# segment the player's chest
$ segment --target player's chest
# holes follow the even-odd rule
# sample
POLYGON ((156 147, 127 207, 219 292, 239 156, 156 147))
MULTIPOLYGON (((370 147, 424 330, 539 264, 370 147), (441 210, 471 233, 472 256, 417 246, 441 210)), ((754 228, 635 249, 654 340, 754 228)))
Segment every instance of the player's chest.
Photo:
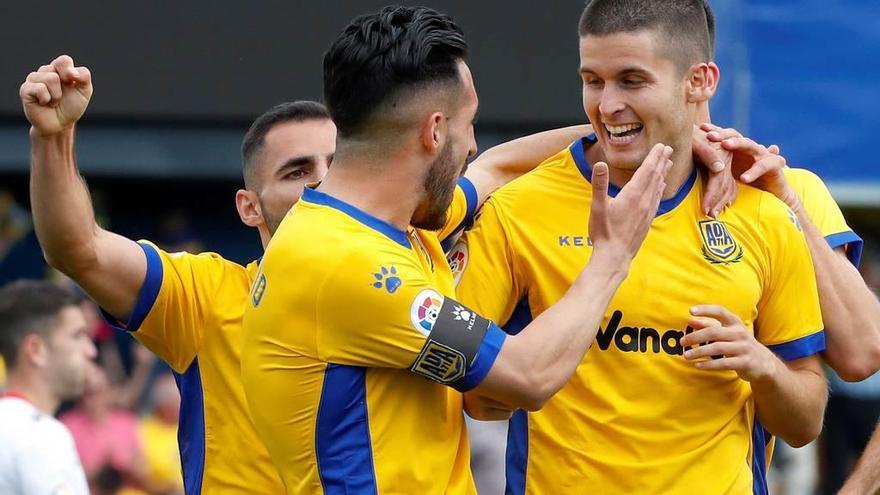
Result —
MULTIPOLYGON (((630 267, 628 275, 613 298, 609 316, 615 307, 638 321, 656 321, 670 312, 685 310, 695 304, 721 304, 750 320, 761 294, 763 285, 763 249, 750 232, 737 224, 689 215, 670 216, 656 219, 630 267)), ((533 309, 544 310, 561 297, 589 260, 593 249, 585 215, 566 215, 569 220, 538 225, 522 242, 527 248, 520 251, 526 287, 533 309)))

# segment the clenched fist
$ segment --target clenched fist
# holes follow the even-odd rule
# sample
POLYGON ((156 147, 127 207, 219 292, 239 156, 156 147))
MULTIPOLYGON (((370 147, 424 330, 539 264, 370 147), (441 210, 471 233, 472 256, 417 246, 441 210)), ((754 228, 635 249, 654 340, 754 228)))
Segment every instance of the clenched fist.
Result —
POLYGON ((43 65, 36 71, 30 73, 20 88, 20 96, 25 114, 32 125, 34 131, 42 135, 50 135, 57 134, 72 127, 83 114, 87 107, 93 91, 90 71, 85 67, 75 67, 73 59, 66 55, 61 55, 47 65, 43 65))

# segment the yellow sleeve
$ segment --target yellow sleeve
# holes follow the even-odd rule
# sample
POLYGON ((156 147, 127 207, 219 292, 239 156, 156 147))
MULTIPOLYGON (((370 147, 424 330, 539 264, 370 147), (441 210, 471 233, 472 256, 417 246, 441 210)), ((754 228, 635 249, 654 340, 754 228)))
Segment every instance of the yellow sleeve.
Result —
POLYGON ((825 349, 825 339, 817 286, 811 258, 806 242, 796 217, 781 201, 768 195, 762 198, 760 208, 760 226, 765 240, 766 270, 763 291, 758 307, 755 329, 757 339, 785 360, 794 360, 815 354, 825 349))
POLYGON ((195 255, 187 253, 167 253, 148 241, 138 241, 147 259, 147 273, 131 316, 128 322, 119 322, 105 313, 105 317, 114 328, 129 332, 146 347, 170 365, 176 371, 183 374, 199 351, 205 327, 213 322, 212 300, 223 283, 230 262, 213 253, 195 255))
POLYGON ((504 227, 499 207, 491 197, 483 206, 472 229, 468 230, 447 255, 448 260, 457 284, 456 295, 461 301, 489 319, 498 323, 511 333, 515 333, 522 328, 511 330, 506 327, 523 292, 517 283, 514 273, 514 265, 510 242, 504 227))
POLYGON ((809 170, 797 168, 787 168, 783 170, 789 183, 798 195, 805 211, 832 248, 844 247, 848 257, 853 264, 859 266, 863 245, 863 241, 847 224, 842 212, 825 184, 818 176, 809 170))
POLYGON ((393 368, 407 368, 416 373, 463 391, 472 388, 481 382, 494 362, 505 336, 496 326, 454 300, 444 296, 426 280, 421 268, 413 261, 391 251, 382 252, 359 250, 340 261, 317 290, 317 323, 316 346, 319 359, 330 363, 353 366, 393 368))
POLYGON ((472 182, 467 178, 462 176, 458 181, 453 195, 453 199, 447 210, 447 215, 445 224, 438 233, 438 237, 444 250, 447 251, 455 241, 460 234, 473 223, 473 219, 478 207, 478 197, 476 189, 472 182))

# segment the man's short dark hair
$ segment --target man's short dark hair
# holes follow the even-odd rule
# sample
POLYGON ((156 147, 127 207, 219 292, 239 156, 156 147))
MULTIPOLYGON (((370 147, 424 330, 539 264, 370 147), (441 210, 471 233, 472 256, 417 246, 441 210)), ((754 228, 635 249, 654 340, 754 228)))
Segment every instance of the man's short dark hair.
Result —
POLYGON ((670 57, 683 72, 694 63, 711 61, 714 46, 710 37, 710 31, 714 33, 715 24, 711 9, 705 0, 591 0, 587 4, 582 14, 579 25, 579 36, 602 36, 619 33, 630 33, 643 30, 656 29, 661 32, 661 39, 668 45, 670 57))
POLYGON ((71 292, 54 284, 45 281, 19 280, 0 287, 0 355, 4 360, 7 369, 13 369, 17 363, 17 356, 22 342, 27 335, 36 333, 48 338, 56 319, 64 308, 78 304, 78 298, 71 292))
POLYGON ((400 95, 402 91, 432 84, 456 83, 460 80, 457 62, 466 58, 468 48, 462 30, 451 17, 426 7, 388 6, 376 13, 361 16, 353 20, 334 41, 323 57, 324 100, 342 138, 355 135, 369 127, 371 117, 387 102, 400 95))
POLYGON ((241 147, 243 174, 246 188, 250 189, 257 184, 254 164, 255 158, 262 149, 267 134, 275 125, 280 123, 330 119, 330 115, 325 106, 320 103, 313 101, 302 100, 282 103, 273 107, 259 116, 251 125, 243 139, 241 147))

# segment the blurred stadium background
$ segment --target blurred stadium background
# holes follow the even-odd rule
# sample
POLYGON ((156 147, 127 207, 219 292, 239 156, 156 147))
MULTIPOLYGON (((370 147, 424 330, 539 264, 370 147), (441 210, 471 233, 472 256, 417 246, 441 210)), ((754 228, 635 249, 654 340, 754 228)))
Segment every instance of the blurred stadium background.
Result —
MULTIPOLYGON (((78 131, 78 162, 90 185, 100 221, 108 228, 134 238, 151 238, 171 250, 213 250, 242 263, 258 257, 260 249, 257 234, 240 224, 232 199, 240 183, 239 143, 250 121, 275 103, 298 99, 321 99, 321 57, 326 46, 350 18, 388 3, 368 0, 239 2, 228 0, 182 2, 157 0, 150 2, 4 2, 0 9, 0 39, 5 48, 0 66, 0 282, 49 276, 30 225, 27 194, 29 142, 17 90, 27 73, 64 52, 92 70, 96 92, 78 131)), ((713 102, 713 120, 723 126, 732 126, 760 142, 780 145, 790 164, 815 170, 829 185, 852 227, 866 240, 862 271, 871 286, 880 285, 876 239, 880 238, 880 167, 876 151, 880 57, 880 3, 851 0, 712 0, 718 21, 717 58, 722 74, 721 90, 713 102)), ((528 132, 585 121, 580 101, 576 24, 584 2, 577 0, 557 0, 552 2, 436 0, 424 3, 457 17, 471 42, 471 63, 482 105, 477 130, 481 149, 528 132)), ((111 394, 113 407, 141 414, 167 409, 161 367, 145 371, 143 357, 127 337, 110 334, 95 318, 96 338, 101 341, 102 361, 118 394, 111 394)), ((796 484, 820 476, 822 463, 810 458, 803 462, 782 453, 783 467, 804 469, 776 493, 809 493, 796 484)), ((851 389, 840 387, 839 392, 863 400, 875 420, 880 409, 880 383, 870 380, 851 389)), ((126 461, 106 455, 95 469, 110 468, 108 488, 120 472, 125 479, 126 461)))

